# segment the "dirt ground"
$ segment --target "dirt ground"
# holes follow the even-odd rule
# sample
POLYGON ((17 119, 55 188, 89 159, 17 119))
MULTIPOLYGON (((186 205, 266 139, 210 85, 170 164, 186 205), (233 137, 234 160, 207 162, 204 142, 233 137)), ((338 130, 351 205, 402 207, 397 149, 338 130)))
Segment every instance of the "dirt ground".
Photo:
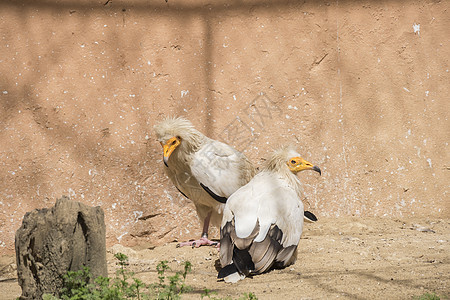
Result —
POLYGON ((293 144, 304 158, 321 167, 323 174, 303 174, 305 207, 321 217, 384 216, 395 218, 422 216, 449 218, 450 133, 448 96, 450 92, 449 1, 424 0, 412 1, 327 1, 254 0, 238 1, 173 0, 21 1, 0 1, 0 187, 0 255, 14 252, 14 232, 20 227, 24 214, 36 208, 50 207, 63 195, 91 206, 101 206, 105 213, 108 247, 118 243, 131 247, 148 243, 158 245, 200 235, 200 226, 191 202, 182 197, 164 173, 161 145, 156 141, 153 126, 168 115, 181 115, 191 120, 197 129, 209 137, 225 142, 242 151, 258 166, 279 144, 293 144))
MULTIPOLYGON (((172 271, 181 271, 183 261, 190 261, 193 265, 193 271, 187 276, 187 284, 193 287, 193 291, 185 295, 182 299, 200 299, 205 287, 217 293, 216 297, 231 297, 235 300, 245 293, 252 292, 260 299, 273 299, 281 297, 285 299, 408 299, 428 293, 435 293, 443 299, 450 297, 450 220, 371 218, 353 218, 328 219, 320 220, 313 224, 306 224, 303 236, 300 244, 297 262, 292 266, 282 270, 275 270, 265 274, 248 278, 234 285, 225 283, 216 279, 217 273, 215 266, 218 262, 218 252, 216 248, 204 247, 196 249, 188 248, 176 248, 175 242, 149 249, 127 248, 118 244, 108 249, 108 267, 111 277, 116 267, 113 253, 118 252, 124 253, 130 257, 130 270, 134 271, 145 283, 157 282, 156 265, 162 260, 168 260, 172 271)), ((1 260, 0 288, 3 292, 2 299, 14 299, 21 294, 11 262, 15 258, 3 256, 1 260)))

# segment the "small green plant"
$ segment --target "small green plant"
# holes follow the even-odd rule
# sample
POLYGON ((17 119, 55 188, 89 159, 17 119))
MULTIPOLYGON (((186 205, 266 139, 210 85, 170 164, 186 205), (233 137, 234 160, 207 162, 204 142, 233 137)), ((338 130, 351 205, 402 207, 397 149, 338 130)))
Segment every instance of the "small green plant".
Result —
POLYGON ((420 296, 412 298, 415 300, 440 300, 440 297, 434 293, 426 293, 420 296))
MULTIPOLYGON (((43 300, 120 300, 133 299, 142 300, 146 299, 169 300, 176 300, 181 299, 181 295, 192 290, 192 288, 186 284, 187 275, 192 271, 192 264, 189 262, 184 262, 182 271, 177 271, 173 276, 167 276, 166 273, 171 270, 166 260, 162 261, 157 265, 156 270, 158 274, 158 282, 153 284, 147 285, 139 279, 134 277, 135 274, 126 268, 129 264, 128 257, 124 254, 118 253, 114 255, 117 260, 118 267, 114 278, 104 277, 101 276, 94 279, 88 267, 82 269, 77 271, 70 271, 65 274, 63 278, 63 287, 60 292, 59 298, 53 295, 47 294, 43 295, 43 300)), ((206 288, 200 297, 212 300, 231 300, 231 297, 220 298, 216 297, 217 293, 206 288)), ((251 293, 245 293, 237 300, 257 300, 256 294, 251 293)), ((420 300, 435 300, 435 298, 420 298, 420 300)))
POLYGON ((156 299, 180 299, 182 293, 190 291, 191 289, 185 282, 187 274, 192 271, 192 265, 189 261, 184 263, 184 270, 181 272, 179 271, 175 273, 175 275, 168 277, 164 276, 166 271, 170 270, 170 268, 167 261, 161 261, 156 267, 158 275, 159 283, 150 285, 156 293, 156 299), (165 280, 168 279, 168 282, 165 280))
POLYGON ((256 300, 258 299, 254 293, 250 292, 248 293, 243 293, 245 294, 238 299, 240 300, 256 300))
MULTIPOLYGON (((232 300, 232 298, 228 296, 229 297, 222 298, 216 297, 217 293, 218 292, 212 291, 209 289, 205 288, 203 293, 201 295, 202 300, 205 296, 206 297, 211 300, 232 300)), ((244 293, 240 298, 239 296, 238 300, 256 300, 258 299, 254 293, 250 292, 248 293, 244 293)))
POLYGON ((146 288, 146 286, 140 279, 134 278, 134 273, 126 270, 125 267, 129 265, 128 258, 125 254, 117 253, 113 256, 118 260, 117 264, 121 267, 116 271, 116 277, 113 281, 112 286, 116 288, 120 291, 120 295, 124 297, 124 299, 142 299, 142 290, 146 288))
POLYGON ((114 255, 120 268, 116 271, 115 278, 103 277, 102 276, 92 279, 92 274, 87 266, 82 269, 77 271, 70 271, 65 274, 63 278, 63 287, 60 292, 59 298, 55 296, 47 294, 43 295, 43 300, 114 300, 135 299, 139 300, 150 299, 154 299, 154 297, 150 297, 149 293, 155 295, 157 299, 180 299, 181 295, 191 289, 185 282, 188 273, 191 272, 192 266, 191 262, 185 262, 183 271, 176 272, 173 276, 166 277, 164 273, 170 269, 167 261, 161 261, 157 266, 159 283, 147 285, 143 283, 140 279, 134 277, 134 273, 125 269, 129 264, 127 255, 120 253, 114 255))
POLYGON ((209 298, 207 299, 211 299, 215 300, 219 298, 215 297, 216 294, 217 296, 217 292, 213 291, 209 290, 211 289, 205 288, 202 294, 201 295, 201 299, 203 299, 205 297, 209 298))
POLYGON ((97 277, 93 283, 89 283, 92 277, 92 275, 88 267, 84 267, 83 269, 76 271, 69 271, 63 276, 64 285, 60 292, 60 298, 47 294, 43 295, 44 300, 61 300, 96 299, 121 299, 118 295, 118 290, 112 289, 109 286, 109 278, 105 277, 97 277))
POLYGON ((70 298, 75 299, 83 299, 82 295, 90 293, 93 286, 88 283, 92 277, 92 275, 88 267, 83 267, 83 269, 76 271, 69 271, 64 277, 64 286, 61 292, 62 299, 70 298))

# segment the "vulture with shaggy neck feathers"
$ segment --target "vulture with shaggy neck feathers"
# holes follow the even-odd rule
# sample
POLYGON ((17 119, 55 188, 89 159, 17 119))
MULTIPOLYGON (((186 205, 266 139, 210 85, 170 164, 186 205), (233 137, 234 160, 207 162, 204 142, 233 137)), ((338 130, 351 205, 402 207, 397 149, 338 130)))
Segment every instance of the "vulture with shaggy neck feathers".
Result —
POLYGON ((294 263, 297 256, 297 250, 303 227, 304 207, 301 201, 301 184, 295 173, 305 170, 313 170, 321 173, 319 168, 304 160, 296 151, 289 147, 282 147, 273 154, 262 171, 255 176, 249 183, 242 187, 230 196, 225 206, 221 227, 220 250, 220 260, 222 267, 217 278, 223 278, 227 282, 235 282, 249 275, 262 273, 273 267, 282 268, 294 263))
POLYGON ((154 126, 157 138, 163 147, 163 159, 166 173, 179 191, 194 203, 198 215, 202 223, 203 231, 200 239, 179 244, 179 246, 188 245, 198 247, 202 245, 213 245, 218 244, 208 240, 208 229, 210 223, 220 228, 224 206, 229 196, 242 186, 248 183, 255 174, 255 170, 253 166, 243 153, 226 144, 209 138, 194 128, 191 122, 183 118, 168 118, 154 126))

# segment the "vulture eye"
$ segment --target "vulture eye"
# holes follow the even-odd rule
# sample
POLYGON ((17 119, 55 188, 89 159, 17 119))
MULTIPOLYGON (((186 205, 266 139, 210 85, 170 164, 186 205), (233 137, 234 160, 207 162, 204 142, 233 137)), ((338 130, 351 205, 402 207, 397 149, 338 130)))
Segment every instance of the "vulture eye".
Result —
POLYGON ((175 145, 176 141, 177 140, 173 140, 171 143, 171 145, 175 145))
POLYGON ((291 160, 291 164, 294 164, 292 165, 296 164, 296 161, 295 160, 291 160))

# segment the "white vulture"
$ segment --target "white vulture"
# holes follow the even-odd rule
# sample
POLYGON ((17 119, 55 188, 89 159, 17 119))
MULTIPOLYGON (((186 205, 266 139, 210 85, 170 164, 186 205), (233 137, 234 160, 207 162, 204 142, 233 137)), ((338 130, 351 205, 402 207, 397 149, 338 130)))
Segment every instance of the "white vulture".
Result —
POLYGON ((295 174, 303 170, 313 170, 322 173, 319 168, 304 160, 292 147, 282 147, 274 152, 271 158, 266 162, 266 166, 247 184, 230 196, 225 206, 221 225, 220 252, 220 260, 222 267, 217 278, 223 278, 227 282, 236 282, 250 275, 263 273, 273 267, 282 268, 294 263, 297 257, 297 250, 303 227, 304 207, 301 201, 301 183, 295 174))
POLYGON ((218 244, 208 239, 208 230, 210 222, 219 229, 223 210, 228 197, 243 185, 247 184, 255 174, 255 170, 253 166, 243 153, 226 144, 209 138, 194 128, 191 122, 183 118, 167 118, 158 124, 154 126, 157 138, 163 147, 163 159, 167 175, 179 191, 194 203, 198 216, 202 223, 202 234, 200 239, 179 244, 178 246, 184 246, 188 245, 198 247, 204 245, 215 245, 218 244))

